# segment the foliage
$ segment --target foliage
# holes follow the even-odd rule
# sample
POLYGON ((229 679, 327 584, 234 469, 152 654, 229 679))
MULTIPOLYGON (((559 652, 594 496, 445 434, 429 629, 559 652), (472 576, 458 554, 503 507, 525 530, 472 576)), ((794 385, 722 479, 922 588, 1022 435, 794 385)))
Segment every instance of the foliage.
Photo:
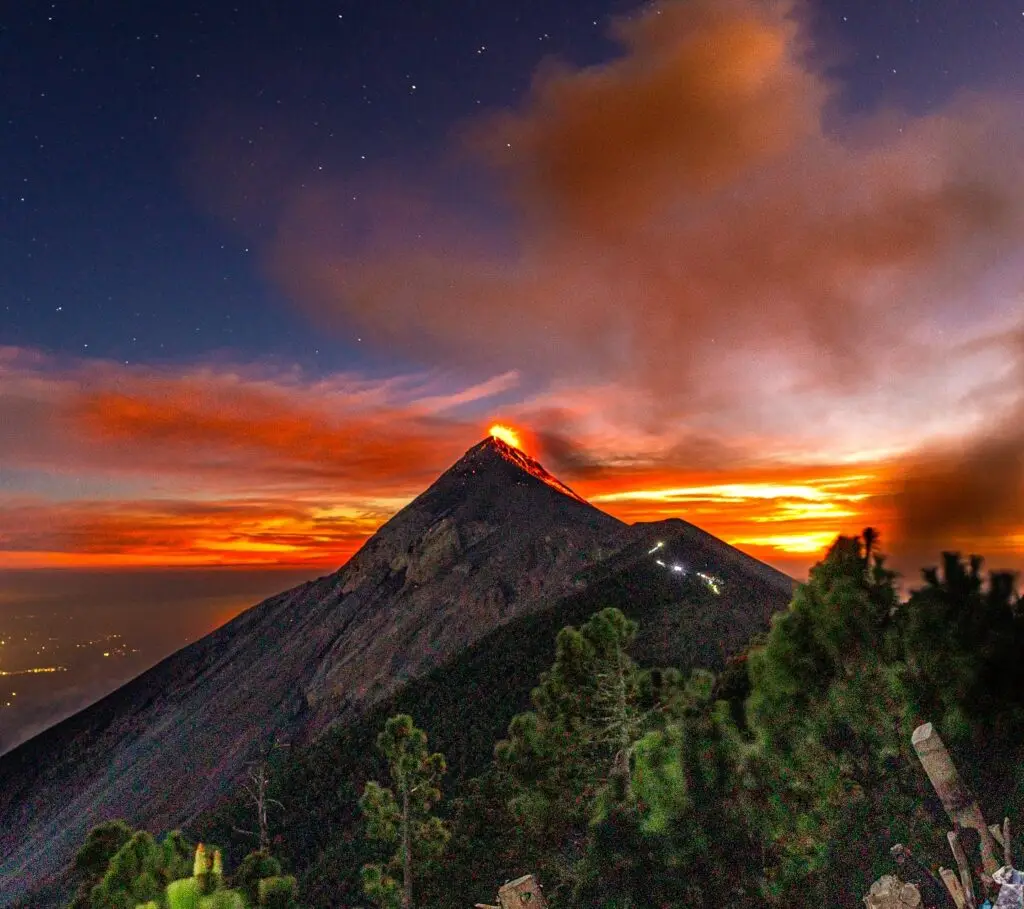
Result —
MULTIPOLYGON (((688 597, 684 609, 662 573, 634 567, 597 578, 586 591, 545 612, 514 620, 363 717, 290 756, 274 770, 274 790, 282 802, 280 855, 302 877, 303 895, 315 906, 359 905, 364 893, 381 906, 411 905, 412 875, 420 905, 441 909, 492 900, 497 884, 526 871, 538 873, 559 909, 660 909, 664 907, 858 905, 871 880, 892 869, 888 848, 897 841, 911 844, 928 865, 948 860, 944 831, 949 828, 909 745, 911 730, 926 719, 935 722, 990 818, 1024 817, 1024 661, 1024 611, 1010 575, 983 573, 981 561, 948 554, 904 600, 878 549, 877 535, 868 530, 861 537, 840 538, 748 652, 731 658, 717 677, 694 668, 691 658, 712 661, 664 632, 684 638, 680 616, 713 623, 725 599, 688 597), (454 759, 444 787, 455 796, 446 806, 438 801, 445 764, 407 714, 429 717, 430 740, 454 759), (658 623, 658 649, 638 625, 658 623), (451 845, 443 870, 436 860, 451 831, 451 845), (652 669, 652 651, 672 668, 652 669), (380 729, 378 754, 366 747, 380 729)), ((245 859, 235 883, 251 902, 259 899, 260 879, 282 877, 265 855, 245 859)), ((230 806, 207 827, 241 856, 244 844, 229 832, 241 816, 230 806)), ((77 874, 94 881, 109 847, 98 833, 77 874)), ((141 840, 124 856, 124 868, 151 873, 148 846, 141 840)))
POLYGON ((697 907, 758 905, 759 869, 750 865, 750 854, 757 854, 756 833, 741 808, 740 742, 726 703, 713 704, 714 679, 709 673, 696 671, 685 688, 685 696, 663 729, 648 732, 634 747, 630 790, 618 785, 607 787, 597 802, 591 826, 586 879, 577 896, 576 905, 659 909, 663 906, 697 907))
POLYGON ((999 725, 1019 730, 1024 706, 1024 662, 1019 658, 1024 649, 1024 615, 1014 591, 1014 575, 994 572, 986 583, 980 558, 973 557, 965 563, 956 553, 944 553, 941 571, 936 567, 923 572, 926 585, 914 591, 900 614, 906 659, 913 672, 912 694, 919 709, 936 719, 950 738, 1000 734, 999 725))
POLYGON ((256 905, 259 900, 259 884, 262 879, 279 877, 282 871, 280 862, 267 852, 256 850, 247 855, 241 864, 234 880, 235 884, 251 905, 256 905))
POLYGON ((885 569, 883 559, 859 538, 840 538, 796 593, 789 610, 775 617, 765 645, 751 654, 749 668, 752 685, 747 718, 758 739, 748 758, 748 771, 756 782, 755 807, 762 812, 772 853, 772 892, 799 893, 807 900, 828 898, 838 878, 847 882, 852 893, 864 890, 887 857, 889 830, 882 830, 890 817, 914 819, 916 807, 925 800, 927 784, 916 767, 908 745, 915 718, 906 693, 906 669, 896 656, 894 617, 898 600, 893 574, 885 569))
POLYGON ((259 905, 268 909, 292 909, 296 906, 297 892, 297 884, 295 878, 291 876, 275 876, 260 880, 258 885, 259 899, 259 905))
POLYGON ((158 900, 168 883, 187 873, 191 849, 178 832, 169 833, 159 845, 149 832, 138 831, 112 856, 102 878, 90 891, 90 906, 94 909, 133 909, 137 904, 158 900))
POLYGON ((245 889, 226 888, 221 850, 201 844, 193 849, 178 831, 166 835, 159 845, 148 831, 133 832, 124 822, 107 822, 90 832, 76 862, 76 869, 80 875, 100 873, 100 863, 115 843, 127 836, 127 840, 108 860, 98 882, 92 888, 85 906, 95 909, 247 909, 258 906, 270 909, 297 909, 297 886, 294 877, 282 877, 280 864, 266 853, 255 853, 248 857, 239 874, 239 882, 245 889))
POLYGON ((868 531, 861 538, 840 538, 796 595, 789 610, 776 618, 765 645, 752 653, 749 663, 752 686, 747 715, 758 742, 748 756, 748 772, 756 785, 751 809, 764 812, 773 892, 780 901, 811 902, 838 898, 855 902, 877 876, 891 869, 887 850, 897 842, 911 843, 934 864, 945 857, 946 818, 942 817, 910 745, 911 732, 921 721, 934 721, 947 741, 969 746, 957 752, 960 766, 979 792, 991 800, 1001 787, 1006 800, 995 808, 995 817, 1017 812, 1006 781, 1021 756, 1019 730, 1023 675, 1012 649, 1024 642, 1011 578, 994 574, 986 589, 977 558, 966 563, 955 553, 944 554, 942 571, 925 571, 925 585, 900 604, 893 577, 873 548, 878 538, 868 531), (977 742, 986 741, 986 761, 977 761, 977 742))
POLYGON ((426 734, 415 726, 410 715, 396 715, 387 721, 377 740, 377 746, 387 761, 392 788, 386 788, 373 781, 367 783, 359 806, 366 820, 366 834, 369 840, 398 847, 387 862, 367 864, 363 870, 363 884, 366 895, 381 907, 409 909, 413 904, 414 876, 417 871, 443 854, 450 835, 447 825, 430 812, 441 798, 440 781, 446 770, 444 755, 428 751, 426 734))
POLYGON ((91 904, 90 895, 93 889, 103 878, 113 857, 132 837, 133 830, 123 820, 112 820, 99 824, 88 832, 85 842, 76 855, 73 865, 73 871, 77 884, 77 891, 69 909, 87 909, 91 904))
POLYGON ((532 693, 533 710, 516 716, 509 725, 508 737, 495 747, 496 761, 509 780, 509 833, 520 840, 520 857, 551 883, 553 893, 575 888, 587 840, 587 830, 599 795, 614 775, 628 790, 630 761, 634 745, 647 730, 661 725, 682 688, 678 672, 647 672, 638 668, 627 652, 635 637, 638 626, 616 609, 603 609, 577 630, 567 626, 557 636, 555 661, 532 693))

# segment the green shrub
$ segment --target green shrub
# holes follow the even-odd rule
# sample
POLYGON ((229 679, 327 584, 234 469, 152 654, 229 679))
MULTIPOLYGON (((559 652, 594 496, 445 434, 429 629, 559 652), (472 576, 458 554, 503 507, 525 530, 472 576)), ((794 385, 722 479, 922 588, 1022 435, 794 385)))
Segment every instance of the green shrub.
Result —
POLYGON ((256 850, 245 857, 235 877, 234 884, 243 894, 250 905, 255 906, 259 904, 259 884, 262 879, 278 877, 283 872, 280 863, 266 851, 256 850))
POLYGON ((166 892, 169 909, 201 909, 200 901, 202 896, 200 882, 194 877, 173 882, 168 885, 166 892))
POLYGON ((264 879, 259 882, 259 905, 268 909, 293 909, 297 896, 297 886, 296 879, 291 876, 278 876, 264 879))

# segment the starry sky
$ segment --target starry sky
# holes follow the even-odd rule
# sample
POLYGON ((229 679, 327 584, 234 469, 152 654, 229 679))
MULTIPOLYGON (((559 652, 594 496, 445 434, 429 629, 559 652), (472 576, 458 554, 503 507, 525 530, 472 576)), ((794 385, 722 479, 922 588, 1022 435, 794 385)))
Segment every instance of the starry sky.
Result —
POLYGON ((242 3, 17 3, 0 15, 0 569, 334 566, 499 420, 522 429, 532 454, 595 504, 629 521, 681 516, 799 577, 835 536, 873 523, 910 571, 952 545, 988 555, 991 564, 1024 567, 1024 3, 1019 0, 673 0, 642 6, 617 0, 242 3))

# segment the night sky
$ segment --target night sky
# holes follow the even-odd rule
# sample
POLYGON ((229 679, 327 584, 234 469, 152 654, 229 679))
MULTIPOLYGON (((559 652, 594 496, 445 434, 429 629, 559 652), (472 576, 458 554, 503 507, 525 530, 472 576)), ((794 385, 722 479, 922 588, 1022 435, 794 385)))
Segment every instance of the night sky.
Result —
POLYGON ((520 427, 543 462, 597 504, 628 520, 680 515, 799 575, 836 535, 876 522, 895 551, 930 559, 944 544, 975 546, 1002 563, 1020 564, 1024 237, 1024 4, 1018 0, 847 0, 760 4, 750 0, 679 0, 645 8, 618 1, 378 3, 10 3, 0 19, 0 567, 30 569, 248 564, 333 566, 500 419, 520 427))

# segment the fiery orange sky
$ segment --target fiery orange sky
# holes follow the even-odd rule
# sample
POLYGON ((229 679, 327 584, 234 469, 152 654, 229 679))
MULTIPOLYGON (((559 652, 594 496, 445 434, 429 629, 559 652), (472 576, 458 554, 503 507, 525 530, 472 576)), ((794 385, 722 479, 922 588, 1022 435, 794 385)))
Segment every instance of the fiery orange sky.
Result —
MULTIPOLYGON (((902 448, 883 431, 862 435, 860 445, 832 443, 829 424, 801 438, 792 432, 720 435, 636 412, 638 402, 621 386, 567 386, 530 392, 514 371, 455 388, 449 377, 420 374, 374 380, 347 374, 309 380, 294 371, 209 363, 188 370, 56 359, 36 351, 10 348, 0 352, 0 377, 3 383, 3 483, 0 492, 0 568, 225 565, 334 567, 344 562, 379 525, 485 434, 494 420, 520 431, 523 446, 596 506, 630 522, 682 516, 750 553, 800 576, 835 536, 875 524, 897 552, 907 543, 930 545, 931 539, 904 540, 900 535, 913 525, 900 515, 925 448, 902 448)), ((1020 564, 1020 521, 1011 527, 962 527, 972 545, 995 562, 1020 564)), ((969 436, 958 446, 942 422, 936 424, 927 469, 954 474, 973 441, 969 436)), ((943 543, 956 544, 958 528, 947 524, 943 543)))
POLYGON ((370 162, 353 172, 311 166, 283 123, 238 147, 248 128, 244 110, 213 110, 190 135, 186 190, 202 211, 244 241, 264 277, 304 324, 376 355, 388 368, 310 369, 230 349, 189 361, 134 363, 13 346, 0 350, 0 568, 220 565, 338 566, 378 527, 498 422, 516 430, 547 468, 597 506, 629 522, 682 517, 774 565, 802 576, 835 535, 877 526, 899 566, 911 572, 947 547, 982 553, 993 566, 1024 566, 1024 110, 1012 87, 953 92, 924 107, 850 106, 800 1, 692 0, 647 4, 612 23, 613 56, 591 66, 547 60, 513 104, 465 115, 417 168, 370 162))

